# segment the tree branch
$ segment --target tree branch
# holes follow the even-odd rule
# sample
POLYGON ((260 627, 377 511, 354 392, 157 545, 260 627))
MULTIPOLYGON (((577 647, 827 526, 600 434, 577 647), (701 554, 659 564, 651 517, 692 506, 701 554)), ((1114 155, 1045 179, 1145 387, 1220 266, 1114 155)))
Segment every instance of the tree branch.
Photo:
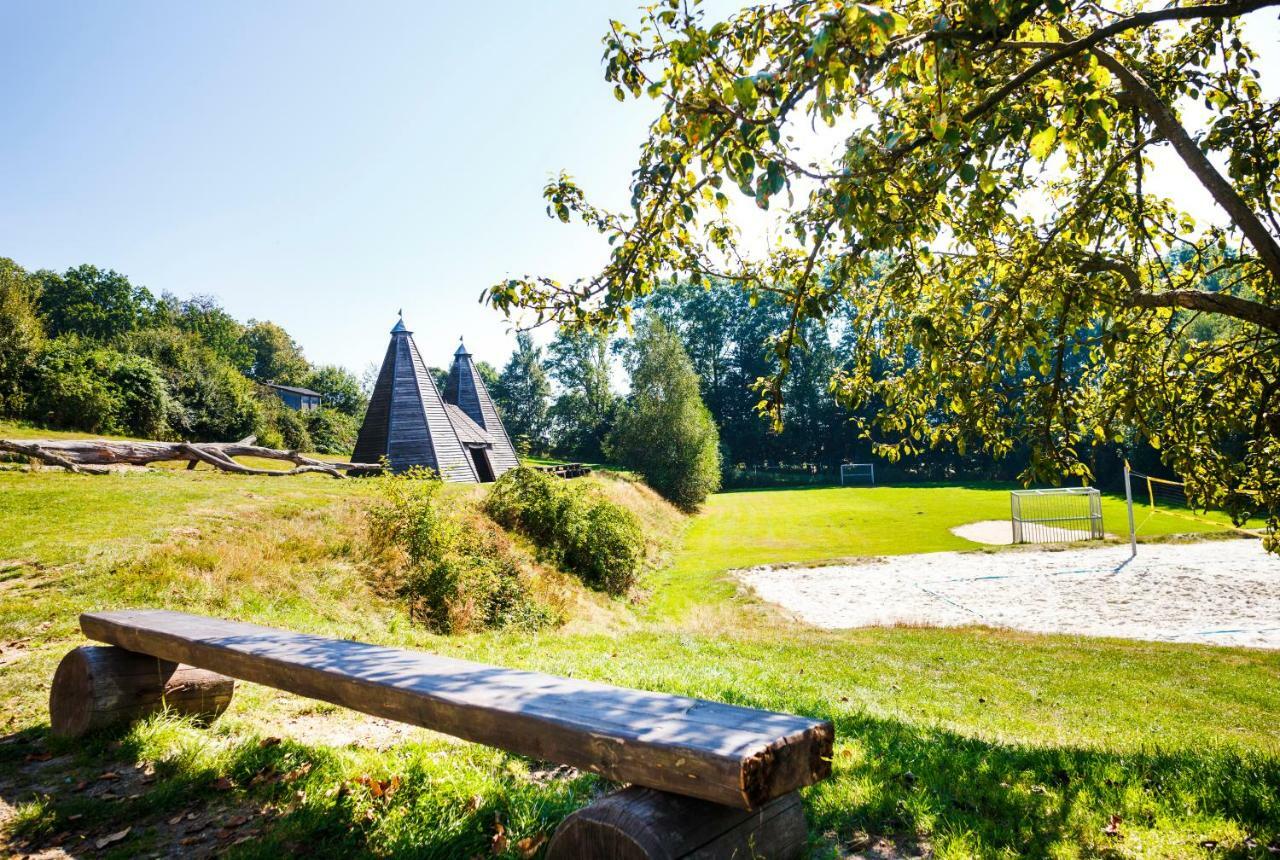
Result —
POLYGON ((1126 262, 1114 258, 1094 257, 1086 260, 1084 271, 1107 271, 1118 275, 1126 281, 1130 291, 1125 303, 1129 307, 1149 309, 1164 308, 1180 308, 1215 313, 1254 324, 1280 335, 1280 308, 1221 292, 1212 292, 1190 289, 1178 289, 1155 293, 1144 291, 1139 273, 1126 262))
POLYGON ((1093 52, 1101 64, 1118 77, 1125 88, 1164 137, 1168 140, 1190 170, 1247 237, 1274 281, 1280 285, 1280 245, 1237 191, 1217 170, 1167 106, 1142 77, 1105 51, 1095 48, 1093 52))

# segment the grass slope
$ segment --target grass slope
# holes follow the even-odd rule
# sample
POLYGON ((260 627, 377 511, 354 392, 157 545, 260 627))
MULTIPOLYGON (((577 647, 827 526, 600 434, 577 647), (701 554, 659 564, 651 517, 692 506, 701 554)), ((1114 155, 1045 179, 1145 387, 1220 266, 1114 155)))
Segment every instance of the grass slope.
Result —
MULTIPOLYGON (((181 474, 88 476, 0 473, 0 501, 23 522, 0 517, 0 558, 23 559, 0 585, 0 640, 7 644, 0 660, 0 807, 12 807, 6 838, 16 852, 62 843, 76 854, 131 822, 131 832, 101 854, 182 853, 219 847, 234 856, 267 857, 290 851, 320 856, 530 856, 562 817, 601 788, 596 778, 414 730, 396 734, 342 710, 243 684, 229 712, 211 730, 161 718, 72 745, 47 738, 46 691, 58 658, 79 640, 74 615, 85 608, 157 605, 441 652, 492 662, 831 718, 839 732, 832 780, 805 791, 815 857, 859 852, 874 838, 925 846, 937 857, 1263 856, 1280 831, 1280 653, 1026 634, 987 630, 878 629, 831 633, 798 628, 734 593, 714 571, 743 564, 882 552, 911 538, 927 548, 956 548, 942 523, 987 518, 1003 489, 817 490, 723 494, 692 522, 674 565, 653 580, 650 607, 637 614, 621 603, 560 631, 438 637, 413 626, 378 586, 362 552, 363 482, 181 474), (871 508, 898 492, 901 505, 871 508)), ((661 509, 639 498, 651 528, 663 527, 661 509)), ((615 483, 609 490, 621 499, 641 492, 615 483)))

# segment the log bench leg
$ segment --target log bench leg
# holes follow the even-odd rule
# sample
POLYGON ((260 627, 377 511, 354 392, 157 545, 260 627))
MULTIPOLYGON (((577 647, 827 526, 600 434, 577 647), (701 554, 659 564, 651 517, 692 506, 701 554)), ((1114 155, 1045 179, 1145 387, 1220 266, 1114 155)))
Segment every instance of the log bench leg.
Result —
POLYGON ((52 731, 55 735, 74 738, 107 725, 134 721, 165 708, 209 722, 221 714, 230 703, 234 687, 234 679, 216 673, 111 646, 85 646, 74 649, 65 656, 56 670, 50 694, 50 711, 52 731))
POLYGON ((607 796, 571 814, 558 827, 548 847, 546 860, 591 860, 604 857, 613 860, 674 860, 691 857, 700 860, 750 860, 754 858, 785 860, 801 857, 806 849, 807 833, 802 804, 797 792, 777 798, 752 812, 650 789, 633 786, 607 796))

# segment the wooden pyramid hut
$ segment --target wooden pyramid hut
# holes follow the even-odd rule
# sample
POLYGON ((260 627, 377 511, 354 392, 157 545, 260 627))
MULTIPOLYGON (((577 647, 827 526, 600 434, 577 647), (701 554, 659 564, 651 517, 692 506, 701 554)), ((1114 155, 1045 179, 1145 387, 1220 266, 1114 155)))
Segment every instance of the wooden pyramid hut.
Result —
POLYGON ((393 472, 403 472, 416 465, 436 470, 445 481, 466 482, 489 482, 519 464, 516 455, 487 390, 464 346, 459 347, 446 389, 454 395, 442 395, 415 344, 411 333, 400 319, 391 331, 391 339, 375 385, 353 456, 356 462, 375 463, 386 457, 393 472))

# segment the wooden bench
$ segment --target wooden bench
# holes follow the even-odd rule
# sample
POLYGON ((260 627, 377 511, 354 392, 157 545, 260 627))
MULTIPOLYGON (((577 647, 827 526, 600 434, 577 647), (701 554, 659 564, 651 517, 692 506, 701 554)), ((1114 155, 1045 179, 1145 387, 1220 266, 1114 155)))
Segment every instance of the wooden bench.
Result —
POLYGON ((168 611, 142 610, 83 614, 80 626, 87 637, 116 647, 75 649, 59 666, 51 691, 51 722, 55 733, 73 736, 111 722, 135 719, 167 704, 210 719, 227 707, 234 677, 540 759, 581 768, 631 786, 574 813, 561 824, 548 848, 548 857, 793 857, 803 853, 806 840, 803 813, 796 790, 829 776, 834 731, 831 722, 707 701, 488 665, 420 652, 310 635, 168 611))

